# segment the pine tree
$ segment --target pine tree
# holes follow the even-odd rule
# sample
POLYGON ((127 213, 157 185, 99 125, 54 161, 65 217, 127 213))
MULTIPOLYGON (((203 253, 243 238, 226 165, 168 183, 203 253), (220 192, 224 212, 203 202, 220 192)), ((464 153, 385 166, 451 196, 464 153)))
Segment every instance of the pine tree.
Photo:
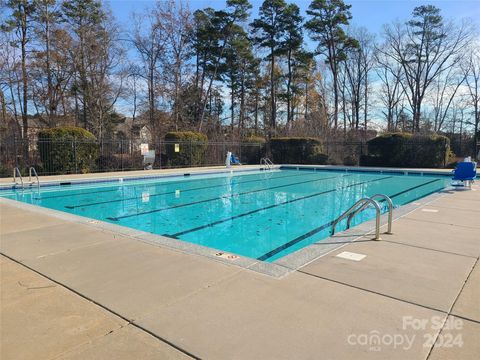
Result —
POLYGON ((357 41, 347 36, 342 26, 349 25, 349 21, 352 17, 350 11, 351 5, 347 5, 341 0, 313 0, 306 13, 311 17, 304 26, 308 29, 311 39, 318 42, 317 49, 317 53, 324 56, 332 74, 333 80, 334 104, 334 116, 333 114, 334 128, 336 129, 338 124, 339 86, 339 81, 338 76, 340 63, 346 59, 346 49, 354 47, 359 47, 357 41))
POLYGON ((297 5, 293 4, 289 4, 286 8, 284 16, 285 30, 286 35, 285 40, 282 45, 282 49, 286 56, 287 60, 287 77, 286 94, 285 94, 287 105, 287 129, 293 120, 293 111, 292 102, 294 81, 295 81, 294 77, 296 70, 296 66, 299 64, 297 60, 302 56, 302 50, 303 36, 302 25, 303 19, 300 15, 300 11, 297 5))
POLYGON ((268 136, 275 134, 277 125, 276 118, 277 112, 276 95, 276 84, 277 80, 275 75, 276 67, 276 60, 277 56, 281 55, 284 50, 286 31, 285 14, 287 10, 287 5, 284 0, 265 0, 261 6, 259 12, 259 18, 254 20, 251 24, 252 29, 254 33, 253 40, 259 47, 266 48, 269 52, 265 59, 270 62, 270 123, 268 136))

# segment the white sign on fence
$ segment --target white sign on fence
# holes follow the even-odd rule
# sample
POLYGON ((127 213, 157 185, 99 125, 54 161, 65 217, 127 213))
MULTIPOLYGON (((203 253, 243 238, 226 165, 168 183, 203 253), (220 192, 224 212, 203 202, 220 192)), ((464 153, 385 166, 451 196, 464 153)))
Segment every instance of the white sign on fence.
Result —
POLYGON ((145 143, 142 143, 141 145, 140 143, 140 147, 141 155, 146 155, 148 153, 149 149, 149 145, 145 143))

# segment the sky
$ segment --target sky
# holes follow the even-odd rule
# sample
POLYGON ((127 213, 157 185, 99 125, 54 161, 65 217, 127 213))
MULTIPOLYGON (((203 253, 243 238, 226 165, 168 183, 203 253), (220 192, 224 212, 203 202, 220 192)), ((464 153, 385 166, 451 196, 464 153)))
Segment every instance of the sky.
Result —
MULTIPOLYGON (((352 5, 351 11, 353 16, 352 23, 358 26, 363 26, 372 32, 377 33, 381 31, 383 24, 391 22, 397 19, 404 21, 409 18, 414 7, 426 4, 431 4, 440 8, 444 17, 458 19, 468 17, 472 19, 480 26, 480 0, 426 0, 424 1, 412 0, 345 0, 346 3, 352 5)), ((144 9, 154 4, 155 0, 112 0, 104 2, 109 3, 113 13, 124 30, 129 31, 130 15, 133 12, 140 12, 144 9)), ((219 9, 225 7, 225 0, 183 0, 188 3, 192 11, 208 7, 219 9)), ((312 0, 286 0, 288 3, 293 2, 297 4, 305 16, 305 12, 312 0)), ((253 6, 252 13, 252 17, 255 17, 263 0, 249 0, 253 6)))
MULTIPOLYGON (((477 28, 480 29, 480 0, 426 0, 422 1, 414 0, 343 0, 348 4, 352 5, 351 11, 352 17, 351 25, 366 27, 371 32, 375 34, 380 34, 382 30, 383 25, 398 20, 403 22, 408 20, 411 16, 412 10, 417 6, 431 4, 436 6, 441 9, 442 16, 447 19, 458 20, 464 18, 469 18, 477 24, 477 28)), ((150 7, 154 6, 156 0, 104 0, 110 7, 120 26, 123 31, 128 33, 131 28, 131 14, 134 12, 140 13, 146 10, 150 7)), ((225 7, 225 0, 182 0, 188 4, 192 12, 198 9, 202 9, 208 7, 219 9, 225 7)), ((293 2, 299 6, 302 12, 304 17, 311 0, 284 0, 288 3, 293 2)), ((253 7, 251 13, 251 19, 255 18, 258 13, 258 9, 264 0, 249 0, 253 7)), ((315 46, 305 34, 306 45, 309 50, 313 50, 315 46)), ((124 113, 128 113, 128 107, 124 108, 119 105, 124 113)))

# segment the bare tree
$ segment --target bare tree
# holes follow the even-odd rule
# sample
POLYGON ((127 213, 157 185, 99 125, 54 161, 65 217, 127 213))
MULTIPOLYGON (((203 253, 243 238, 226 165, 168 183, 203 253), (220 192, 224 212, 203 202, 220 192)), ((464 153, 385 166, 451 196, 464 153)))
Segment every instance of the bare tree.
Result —
POLYGON ((433 128, 434 132, 441 132, 449 113, 452 109, 453 101, 457 94, 459 89, 465 81, 465 74, 462 74, 460 67, 451 67, 433 82, 431 92, 433 115, 433 128))
POLYGON ((188 71, 192 66, 187 62, 191 56, 191 52, 189 35, 192 28, 192 15, 186 3, 182 1, 169 0, 165 2, 157 2, 156 12, 158 17, 158 23, 163 33, 164 41, 164 50, 160 59, 163 69, 162 76, 167 86, 168 97, 170 98, 173 118, 175 129, 178 130, 182 105, 181 90, 189 80, 188 71))
POLYGON ((159 22, 159 15, 157 11, 148 10, 145 14, 134 14, 134 29, 133 36, 131 40, 139 56, 141 65, 137 68, 144 70, 137 73, 146 81, 147 95, 147 113, 148 123, 152 132, 156 133, 155 129, 158 127, 156 123, 155 115, 158 109, 157 102, 160 74, 160 62, 165 46, 165 35, 159 22))
POLYGON ((470 99, 470 104, 473 108, 473 116, 474 136, 473 147, 474 156, 478 155, 477 151, 478 151, 477 147, 480 142, 480 128, 479 130, 480 122, 480 50, 477 48, 471 52, 466 66, 464 66, 465 81, 468 88, 468 92, 470 99))
POLYGON ((22 137, 24 141, 24 155, 27 159, 29 146, 28 141, 28 113, 29 75, 27 69, 27 46, 31 40, 32 22, 32 16, 35 7, 33 1, 29 0, 10 0, 5 2, 6 6, 2 6, 2 11, 7 9, 10 10, 10 14, 1 25, 1 30, 12 34, 11 40, 14 47, 20 47, 20 65, 21 91, 19 85, 17 88, 18 107, 20 111, 22 119, 22 137))
MULTIPOLYGON (((347 57, 341 69, 344 73, 343 86, 348 87, 342 91, 342 94, 348 93, 349 97, 348 101, 350 105, 351 117, 351 129, 359 130, 361 122, 363 122, 363 130, 365 135, 368 127, 368 102, 370 90, 370 75, 374 62, 373 54, 374 50, 374 39, 373 35, 369 33, 367 29, 363 28, 349 27, 348 32, 349 36, 356 39, 359 45, 359 48, 351 48, 346 52, 347 57)), ((344 104, 347 102, 344 99, 344 104)))
POLYGON ((464 48, 470 39, 472 33, 468 24, 464 23, 458 26, 451 22, 445 22, 440 13, 440 9, 430 5, 417 7, 414 9, 412 19, 405 24, 397 23, 385 26, 384 35, 390 48, 384 49, 384 53, 402 66, 404 79, 401 83, 404 88, 413 116, 414 132, 420 131, 420 124, 422 105, 428 90, 439 76, 455 65, 461 56, 464 48))
POLYGON ((383 45, 377 48, 375 54, 375 59, 376 63, 375 70, 377 76, 381 84, 378 94, 382 105, 382 110, 387 122, 387 131, 396 131, 395 118, 398 111, 398 107, 404 97, 404 90, 401 84, 403 81, 403 73, 401 65, 385 53, 389 47, 388 43, 383 45))

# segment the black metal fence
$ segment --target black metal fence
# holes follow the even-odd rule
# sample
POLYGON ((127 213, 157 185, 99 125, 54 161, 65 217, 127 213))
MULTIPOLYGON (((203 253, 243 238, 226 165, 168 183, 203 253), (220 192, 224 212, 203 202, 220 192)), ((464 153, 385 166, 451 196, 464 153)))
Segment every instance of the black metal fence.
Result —
MULTIPOLYGON (((25 142, 14 138, 2 138, 0 144, 0 177, 7 177, 12 176, 14 167, 19 167, 23 175, 27 174, 29 166, 34 166, 39 175, 72 174, 95 172, 124 171, 144 169, 146 165, 144 157, 141 152, 141 144, 147 144, 150 151, 154 150, 155 156, 152 167, 156 169, 165 168, 201 166, 213 166, 224 165, 227 151, 234 153, 243 164, 258 164, 262 156, 269 156, 268 147, 261 143, 229 142, 212 142, 204 143, 159 141, 152 143, 143 142, 141 139, 86 142, 80 142, 76 140, 40 142, 38 140, 25 142)), ((359 165, 362 158, 368 154, 368 147, 365 141, 324 141, 321 147, 325 164, 354 166, 359 165)), ((465 147, 465 154, 456 154, 460 156, 472 155, 468 152, 469 146, 456 146, 459 150, 465 147)), ((421 143, 411 143, 412 151, 416 152, 416 147, 422 149, 421 143)), ((292 149, 287 150, 294 152, 301 149, 292 149)), ((449 163, 445 162, 442 166, 446 167, 449 163)))
POLYGON ((18 167, 23 174, 27 174, 29 166, 34 166, 39 175, 74 174, 93 172, 124 171, 144 169, 151 161, 146 162, 140 146, 148 145, 143 150, 153 151, 155 155, 152 165, 153 169, 199 166, 216 166, 225 164, 226 152, 230 151, 238 157, 243 164, 258 164, 265 153, 265 145, 260 143, 220 142, 197 143, 191 142, 174 142, 160 141, 155 143, 138 140, 126 140, 98 141, 94 142, 70 140, 64 141, 21 141, 17 139, 12 138, 3 140, 0 144, 0 177, 12 176, 14 166, 18 167))

